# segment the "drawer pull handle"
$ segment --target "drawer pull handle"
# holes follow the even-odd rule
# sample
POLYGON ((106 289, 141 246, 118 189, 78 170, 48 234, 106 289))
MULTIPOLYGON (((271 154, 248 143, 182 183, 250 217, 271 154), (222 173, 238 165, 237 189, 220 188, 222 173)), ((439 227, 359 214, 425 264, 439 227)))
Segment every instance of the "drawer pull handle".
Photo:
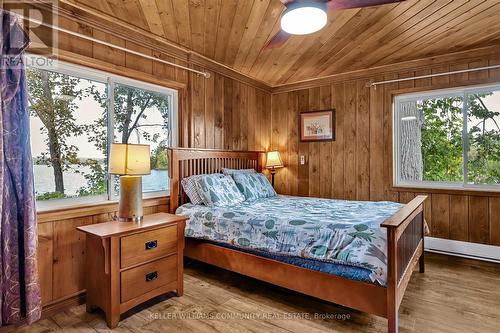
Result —
POLYGON ((156 240, 152 240, 154 241, 149 241, 145 243, 145 250, 150 250, 156 248, 157 248, 158 244, 158 241, 156 240))
POLYGON ((156 271, 149 273, 145 275, 145 281, 148 282, 152 281, 158 278, 158 272, 156 271))

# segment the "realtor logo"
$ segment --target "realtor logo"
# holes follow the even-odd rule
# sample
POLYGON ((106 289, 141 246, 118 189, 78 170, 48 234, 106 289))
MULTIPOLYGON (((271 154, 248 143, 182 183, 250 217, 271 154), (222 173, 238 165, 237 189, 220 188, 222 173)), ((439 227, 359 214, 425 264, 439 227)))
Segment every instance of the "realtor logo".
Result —
MULTIPOLYGON (((33 65, 43 66, 40 62, 48 62, 47 57, 56 55, 58 31, 52 28, 57 25, 57 0, 3 0, 3 9, 18 17, 17 18, 20 28, 24 30, 29 40, 29 46, 24 50, 31 55, 25 59, 29 62, 33 62, 33 65)), ((9 51, 2 50, 4 59, 3 64, 11 55, 18 54, 21 49, 25 48, 26 38, 20 38, 20 31, 15 32, 15 28, 10 28, 12 29, 9 51)))

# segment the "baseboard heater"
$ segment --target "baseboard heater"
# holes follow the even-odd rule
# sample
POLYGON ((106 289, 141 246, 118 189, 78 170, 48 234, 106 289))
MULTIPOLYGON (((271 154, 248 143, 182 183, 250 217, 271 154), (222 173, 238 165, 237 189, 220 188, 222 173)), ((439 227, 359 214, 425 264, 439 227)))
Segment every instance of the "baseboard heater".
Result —
POLYGON ((425 250, 429 252, 439 253, 448 255, 493 262, 500 263, 500 246, 496 246, 474 243, 452 240, 430 237, 425 237, 425 250))

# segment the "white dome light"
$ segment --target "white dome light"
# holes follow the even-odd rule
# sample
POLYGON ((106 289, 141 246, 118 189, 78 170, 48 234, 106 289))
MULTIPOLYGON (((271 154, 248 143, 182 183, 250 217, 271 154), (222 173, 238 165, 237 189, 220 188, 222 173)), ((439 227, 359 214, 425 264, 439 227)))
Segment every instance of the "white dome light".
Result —
POLYGON ((306 35, 317 31, 323 28, 327 22, 327 11, 319 6, 314 6, 308 5, 310 6, 296 7, 298 6, 289 7, 284 13, 281 19, 281 29, 288 33, 295 35, 306 35))

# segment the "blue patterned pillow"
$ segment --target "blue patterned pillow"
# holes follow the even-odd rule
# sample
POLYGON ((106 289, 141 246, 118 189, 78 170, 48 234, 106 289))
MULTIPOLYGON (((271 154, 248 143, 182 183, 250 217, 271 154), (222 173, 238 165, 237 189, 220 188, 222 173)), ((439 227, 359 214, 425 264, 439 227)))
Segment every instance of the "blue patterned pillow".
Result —
POLYGON ((246 200, 254 200, 260 198, 264 198, 273 197, 277 195, 277 194, 272 186, 266 176, 261 173, 236 173, 232 175, 232 176, 238 188, 245 197, 246 200))
POLYGON ((225 206, 237 204, 242 202, 246 199, 239 190, 231 176, 218 174, 209 174, 199 178, 195 182, 196 189, 204 204, 208 206, 225 206))

